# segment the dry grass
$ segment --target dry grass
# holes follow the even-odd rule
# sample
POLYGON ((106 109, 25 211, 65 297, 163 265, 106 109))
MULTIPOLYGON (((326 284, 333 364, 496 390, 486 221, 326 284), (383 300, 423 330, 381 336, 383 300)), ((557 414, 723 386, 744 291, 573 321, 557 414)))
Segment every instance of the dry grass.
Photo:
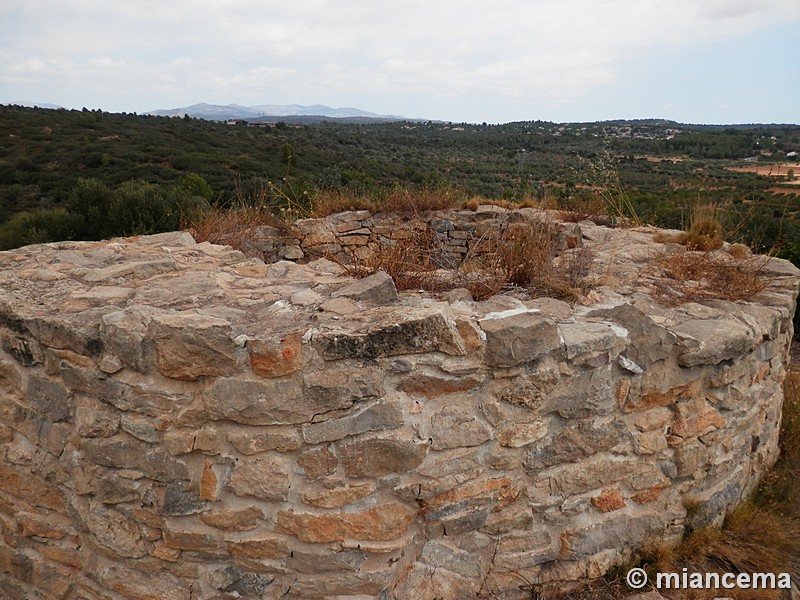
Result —
POLYGON ((375 202, 366 196, 356 195, 339 191, 320 191, 315 194, 311 200, 311 205, 310 216, 314 218, 323 218, 333 214, 346 211, 367 210, 374 212, 376 208, 375 202))
POLYGON ((452 187, 425 187, 417 189, 406 187, 397 187, 390 192, 378 207, 381 211, 390 212, 407 212, 420 213, 457 208, 462 205, 463 199, 462 193, 452 187))
POLYGON ((668 305, 713 298, 732 300, 746 300, 765 289, 768 283, 760 274, 760 270, 770 257, 761 258, 760 262, 738 259, 727 253, 687 251, 666 255, 655 261, 655 266, 659 267, 666 279, 659 282, 654 294, 658 299, 668 305))
POLYGON ((228 245, 247 254, 258 238, 258 228, 264 226, 273 227, 288 233, 289 227, 286 221, 273 213, 265 206, 254 206, 247 204, 238 203, 231 207, 213 207, 205 211, 186 218, 182 224, 182 228, 188 229, 198 243, 206 241, 216 244, 228 245))
POLYGON ((393 245, 381 245, 378 255, 365 261, 354 259, 353 263, 346 267, 351 273, 360 276, 365 276, 382 270, 391 276, 398 290, 417 290, 440 291, 447 288, 436 274, 437 265, 434 258, 439 254, 434 250, 437 246, 432 230, 415 231, 409 239, 399 240, 393 245))
POLYGON ((675 234, 659 233, 654 237, 654 241, 662 243, 677 243, 683 245, 690 250, 706 252, 719 249, 723 246, 725 238, 724 213, 717 205, 697 204, 692 209, 688 227, 685 231, 675 234))
POLYGON ((281 234, 288 235, 292 232, 291 222, 306 215, 306 210, 296 199, 296 194, 289 183, 285 181, 285 187, 280 187, 271 182, 262 181, 249 194, 242 190, 241 182, 237 181, 233 197, 225 204, 183 215, 181 221, 181 229, 188 229, 197 242, 207 241, 215 244, 228 245, 243 252, 248 256, 262 258, 261 252, 257 250, 261 237, 259 227, 270 227, 278 229, 281 234))

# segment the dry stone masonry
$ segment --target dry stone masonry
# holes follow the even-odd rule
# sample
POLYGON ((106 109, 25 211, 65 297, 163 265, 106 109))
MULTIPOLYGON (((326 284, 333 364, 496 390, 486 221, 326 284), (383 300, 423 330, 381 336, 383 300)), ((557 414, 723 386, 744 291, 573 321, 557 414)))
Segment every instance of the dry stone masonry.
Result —
MULTIPOLYGON (((385 273, 354 281, 334 262, 309 256, 310 243, 276 244, 305 265, 281 259, 269 264, 179 233, 94 243, 55 243, 0 253, 0 528, 0 595, 12 598, 127 599, 340 598, 526 598, 525 582, 575 581, 600 575, 650 540, 675 541, 686 529, 716 522, 751 491, 777 457, 783 381, 800 272, 785 261, 772 260, 761 266, 770 286, 747 303, 710 300, 665 308, 649 294, 652 258, 674 249, 654 242, 650 230, 612 230, 586 222, 563 229, 594 250, 594 268, 605 280, 582 304, 501 295, 479 303, 458 292, 442 296, 397 291, 385 273)), ((350 237, 378 235, 367 212, 332 217, 350 237)), ((440 219, 449 240, 462 230, 449 216, 440 219)))

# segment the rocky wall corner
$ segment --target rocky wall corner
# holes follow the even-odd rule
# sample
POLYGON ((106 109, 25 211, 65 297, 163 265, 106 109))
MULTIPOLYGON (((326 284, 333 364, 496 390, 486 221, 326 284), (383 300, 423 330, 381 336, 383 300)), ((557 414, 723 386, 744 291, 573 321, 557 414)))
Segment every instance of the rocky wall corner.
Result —
POLYGON ((280 259, 271 265, 178 233, 107 242, 47 244, 1 253, 0 290, 0 591, 9 598, 45 597, 78 599, 405 598, 526 597, 519 581, 570 582, 600 575, 648 541, 677 539, 688 528, 716 522, 751 492, 777 457, 782 392, 800 271, 776 258, 762 266, 770 286, 747 303, 709 300, 665 308, 648 294, 649 263, 665 247, 653 241, 651 231, 618 231, 581 223, 583 243, 592 246, 610 284, 597 288, 592 304, 573 306, 551 299, 522 300, 504 296, 477 303, 458 293, 446 299, 398 292, 384 273, 355 282, 336 264, 321 258, 302 265, 280 259))

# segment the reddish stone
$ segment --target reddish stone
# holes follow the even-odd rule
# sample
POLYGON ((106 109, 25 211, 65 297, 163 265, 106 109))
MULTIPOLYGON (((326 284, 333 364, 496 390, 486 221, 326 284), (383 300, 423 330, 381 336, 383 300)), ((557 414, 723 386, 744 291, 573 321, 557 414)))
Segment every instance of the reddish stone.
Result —
POLYGON ((328 447, 311 450, 301 453, 296 462, 303 470, 306 476, 310 480, 314 480, 334 473, 338 464, 338 460, 328 447))
POLYGON ((425 512, 439 508, 443 506, 460 502, 466 499, 491 497, 496 498, 509 493, 509 488, 512 488, 512 480, 507 477, 483 480, 471 482, 433 497, 423 502, 425 512))
POLYGON ((211 463, 206 462, 200 482, 200 491, 199 496, 201 500, 207 500, 214 501, 218 499, 219 493, 219 481, 211 463))
POLYGON ((258 525, 258 520, 264 517, 262 511, 255 507, 249 507, 242 510, 222 510, 204 513, 200 517, 202 521, 208 525, 219 529, 233 531, 242 531, 255 529, 258 525))
POLYGON ((635 502, 642 504, 655 502, 659 497, 663 490, 670 486, 667 484, 660 484, 638 493, 630 498, 635 502))
POLYGON ((676 415, 672 431, 672 435, 684 439, 700 436, 725 426, 726 422, 724 417, 703 398, 695 398, 695 399, 677 404, 675 409, 676 415))
POLYGON ((300 332, 293 332, 277 340, 252 340, 247 342, 247 348, 250 355, 251 368, 256 373, 264 377, 280 377, 298 371, 301 367, 302 336, 300 332))
POLYGON ((54 510, 62 513, 66 512, 64 496, 59 488, 38 478, 29 471, 19 471, 9 466, 0 464, 0 489, 33 505, 54 510))
POLYGON ((614 511, 625 507, 626 505, 619 488, 614 488, 612 489, 603 490, 600 495, 592 498, 591 502, 599 511, 605 513, 614 511))
POLYGON ((228 549, 231 555, 248 558, 255 558, 280 559, 285 558, 290 555, 290 550, 286 538, 281 536, 273 535, 262 535, 257 538, 227 542, 228 549))
POLYGON ((339 508, 372 493, 374 486, 368 483, 361 484, 346 484, 340 487, 336 487, 313 492, 308 492, 303 495, 303 501, 307 504, 324 508, 339 508))
POLYGON ((414 519, 415 511, 404 505, 394 502, 389 502, 363 511, 352 513, 342 513, 312 514, 296 513, 292 510, 278 512, 278 525, 302 541, 319 543, 340 541, 352 539, 366 541, 387 541, 396 539, 405 534, 414 519))
POLYGON ((628 396, 623 408, 627 412, 646 410, 662 406, 670 406, 675 404, 679 401, 698 396, 702 389, 703 379, 696 379, 684 385, 676 386, 664 392, 658 391, 653 391, 645 393, 637 398, 628 396))

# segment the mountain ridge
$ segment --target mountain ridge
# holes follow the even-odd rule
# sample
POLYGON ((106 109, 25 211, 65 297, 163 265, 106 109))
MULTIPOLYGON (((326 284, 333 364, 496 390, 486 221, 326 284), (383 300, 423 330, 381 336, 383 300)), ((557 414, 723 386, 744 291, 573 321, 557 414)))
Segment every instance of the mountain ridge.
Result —
POLYGON ((406 116, 394 115, 382 115, 352 107, 334 108, 322 104, 306 105, 293 104, 289 105, 276 105, 268 104, 249 106, 235 104, 221 105, 205 103, 198 103, 190 106, 168 109, 158 109, 144 114, 156 116, 182 117, 186 115, 195 118, 220 121, 229 120, 259 120, 277 117, 321 117, 339 119, 348 119, 352 118, 384 120, 408 120, 406 116))

